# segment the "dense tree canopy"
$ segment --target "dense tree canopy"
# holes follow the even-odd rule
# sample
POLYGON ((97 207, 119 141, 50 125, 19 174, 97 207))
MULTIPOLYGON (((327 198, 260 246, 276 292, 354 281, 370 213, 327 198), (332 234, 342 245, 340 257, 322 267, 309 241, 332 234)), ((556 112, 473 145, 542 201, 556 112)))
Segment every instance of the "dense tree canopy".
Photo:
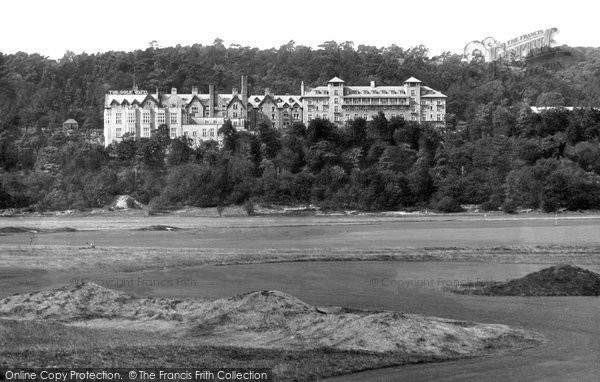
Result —
POLYGON ((540 208, 546 210, 600 208, 600 111, 588 108, 571 111, 559 108, 535 114, 528 106, 600 106, 600 49, 566 48, 572 55, 572 63, 561 68, 528 70, 510 65, 491 66, 480 62, 463 63, 460 56, 447 53, 431 58, 424 46, 405 49, 395 46, 384 48, 328 41, 318 49, 295 45, 293 41, 277 49, 262 50, 217 42, 213 45, 163 48, 152 46, 145 50, 76 55, 68 51, 60 61, 23 53, 0 56, 0 208, 26 207, 40 210, 101 207, 117 194, 129 194, 156 209, 180 205, 212 206, 256 200, 272 203, 315 203, 327 208, 373 210, 424 207, 457 212, 465 204, 479 204, 486 209, 540 208), (411 75, 448 95, 447 129, 442 130, 396 118, 388 120, 381 114, 368 121, 357 119, 340 128, 320 118, 282 131, 261 123, 253 132, 238 132, 227 122, 220 130, 224 138, 221 147, 209 141, 194 149, 186 138, 170 139, 163 125, 148 139, 135 140, 130 137, 106 149, 88 139, 88 131, 102 127, 103 96, 108 89, 132 88, 134 69, 138 86, 146 89, 216 85, 218 89, 228 90, 238 85, 240 74, 248 74, 251 93, 269 87, 278 93, 298 93, 301 80, 309 86, 318 85, 337 75, 350 84, 363 84, 372 79, 381 84, 399 84, 411 75), (67 118, 75 118, 81 127, 78 133, 66 136, 60 124, 67 118))

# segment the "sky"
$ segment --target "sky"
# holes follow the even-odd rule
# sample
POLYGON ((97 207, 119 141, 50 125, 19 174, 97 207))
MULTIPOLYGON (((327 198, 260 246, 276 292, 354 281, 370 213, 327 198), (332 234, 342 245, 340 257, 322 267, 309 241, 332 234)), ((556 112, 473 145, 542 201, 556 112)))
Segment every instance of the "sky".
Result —
POLYGON ((323 0, 256 0, 252 1, 150 0, 136 1, 30 0, 4 2, 0 10, 3 16, 0 22, 0 52, 7 54, 18 52, 37 53, 55 59, 61 58, 66 51, 93 53, 110 51, 146 49, 152 40, 156 40, 161 47, 198 44, 211 45, 216 38, 221 38, 226 46, 233 44, 262 48, 280 47, 293 39, 297 45, 316 47, 324 41, 334 40, 338 42, 353 41, 356 46, 363 44, 385 47, 395 44, 406 49, 421 44, 429 48, 431 56, 447 51, 460 54, 468 42, 491 36, 502 42, 541 29, 558 28, 557 43, 575 46, 600 46, 600 24, 597 20, 597 10, 592 1, 572 0, 568 1, 508 0, 492 2, 433 0, 408 1, 368 0, 327 1, 323 0))

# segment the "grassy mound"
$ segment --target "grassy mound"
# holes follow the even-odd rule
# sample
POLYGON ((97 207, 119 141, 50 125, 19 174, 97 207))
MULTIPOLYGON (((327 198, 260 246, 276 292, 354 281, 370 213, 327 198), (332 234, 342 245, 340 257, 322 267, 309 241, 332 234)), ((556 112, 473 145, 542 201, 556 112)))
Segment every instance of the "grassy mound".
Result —
POLYGON ((452 355, 470 356, 480 353, 489 343, 508 336, 514 339, 515 348, 528 343, 535 335, 503 325, 472 323, 394 312, 377 312, 340 309, 319 309, 281 291, 259 291, 212 301, 204 301, 193 299, 139 298, 105 288, 93 283, 82 283, 57 289, 10 296, 0 301, 0 318, 36 320, 50 320, 73 326, 104 329, 153 331, 171 337, 187 338, 192 337, 199 343, 212 346, 223 346, 304 350, 325 348, 343 351, 363 351, 383 353, 397 351, 426 356, 444 357, 452 355))
POLYGON ((47 229, 35 228, 15 226, 9 226, 5 227, 0 227, 0 235, 12 234, 25 233, 35 233, 33 234, 42 233, 49 233, 70 232, 76 232, 77 230, 73 228, 68 227, 64 227, 47 229))
POLYGON ((600 274, 579 267, 566 264, 560 264, 529 274, 522 278, 512 280, 505 282, 483 282, 465 283, 452 290, 457 293, 464 294, 486 295, 495 296, 600 296, 600 274))
POLYGON ((178 227, 173 226, 163 225, 150 225, 152 226, 143 227, 138 229, 138 230, 143 231, 178 231, 183 229, 178 227))

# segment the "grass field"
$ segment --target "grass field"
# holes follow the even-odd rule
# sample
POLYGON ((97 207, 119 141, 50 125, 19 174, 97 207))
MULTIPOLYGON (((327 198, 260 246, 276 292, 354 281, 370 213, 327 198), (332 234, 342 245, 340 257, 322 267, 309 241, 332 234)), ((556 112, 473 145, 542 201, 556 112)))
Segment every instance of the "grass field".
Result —
MULTIPOLYGON (((582 381, 593 374, 595 365, 591 355, 600 352, 598 342, 584 340, 600 333, 592 318, 600 315, 598 298, 489 298, 478 296, 459 296, 444 291, 444 284, 479 279, 500 281, 523 276, 549 264, 574 263, 600 272, 600 220, 593 216, 573 216, 555 221, 553 216, 540 216, 533 219, 515 219, 511 216, 486 218, 480 216, 404 218, 379 216, 273 217, 121 217, 117 216, 67 217, 57 218, 0 218, 0 227, 23 227, 49 231, 0 234, 0 297, 63 286, 73 281, 89 280, 139 296, 183 298, 222 298, 253 290, 274 289, 289 293, 313 305, 334 305, 362 309, 394 311, 503 324, 540 332, 550 340, 543 347, 520 352, 518 366, 511 372, 508 363, 513 354, 444 363, 439 366, 402 366, 411 375, 410 380, 432 380, 444 375, 446 380, 462 380, 458 371, 466 367, 476 379, 495 380, 517 379, 544 380, 534 377, 544 367, 563 380, 576 370, 590 370, 588 374, 578 371, 582 381), (181 227, 180 231, 142 231, 138 229, 159 224, 181 227), (75 228, 76 232, 60 232, 64 227, 75 228)), ((253 358, 240 348, 216 348, 204 345, 196 352, 190 349, 198 345, 149 336, 143 339, 134 333, 120 332, 113 335, 82 328, 39 327, 39 336, 30 335, 31 342, 22 342, 25 334, 37 332, 22 322, 2 321, 0 333, 11 333, 0 347, 11 350, 0 358, 14 362, 25 359, 38 366, 49 353, 89 365, 101 360, 118 360, 133 365, 143 358, 151 364, 164 363, 166 359, 209 364, 226 359, 229 365, 270 366, 292 370, 299 379, 311 380, 317 377, 423 361, 406 354, 383 357, 363 352, 273 352, 266 349, 253 358), (79 345, 95 337, 100 346, 86 351, 79 345), (138 353, 123 347, 132 343, 141 349, 138 353)), ((356 374, 356 380, 383 380, 396 372, 387 368, 368 374, 356 374)))

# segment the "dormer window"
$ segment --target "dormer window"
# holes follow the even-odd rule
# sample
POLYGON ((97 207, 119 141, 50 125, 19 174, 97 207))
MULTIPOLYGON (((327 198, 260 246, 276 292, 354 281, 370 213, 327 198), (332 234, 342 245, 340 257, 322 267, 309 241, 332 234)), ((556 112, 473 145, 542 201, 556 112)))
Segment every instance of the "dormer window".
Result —
POLYGON ((278 98, 277 101, 277 103, 280 103, 284 101, 280 98, 278 98))
POLYGON ((254 100, 256 101, 254 102, 260 102, 260 100, 257 96, 254 100))

